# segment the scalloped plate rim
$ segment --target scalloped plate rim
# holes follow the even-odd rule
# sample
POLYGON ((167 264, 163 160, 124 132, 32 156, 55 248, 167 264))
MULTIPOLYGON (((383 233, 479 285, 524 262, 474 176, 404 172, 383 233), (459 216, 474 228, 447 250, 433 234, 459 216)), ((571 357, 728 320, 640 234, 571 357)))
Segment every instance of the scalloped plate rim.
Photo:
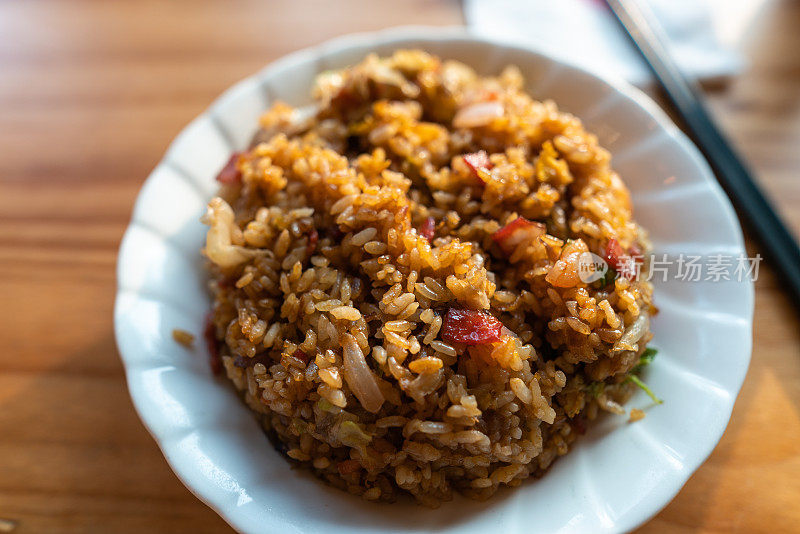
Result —
MULTIPOLYGON (((621 79, 593 72, 564 60, 499 39, 473 35, 462 27, 401 26, 377 31, 361 32, 343 35, 280 57, 255 73, 229 87, 202 113, 196 117, 178 133, 165 152, 164 156, 148 177, 147 182, 161 166, 169 164, 169 155, 192 126, 204 118, 215 121, 217 105, 247 84, 255 82, 260 88, 271 70, 287 65, 296 68, 298 63, 307 58, 321 59, 326 55, 349 48, 364 48, 365 53, 371 46, 386 45, 412 40, 443 42, 454 40, 477 42, 489 46, 534 56, 591 77, 604 84, 650 116, 691 161, 716 198, 725 220, 734 229, 733 237, 739 248, 744 251, 743 236, 732 206, 713 176, 705 160, 691 141, 677 127, 657 104, 641 91, 621 79)), ((119 340, 124 323, 118 315, 121 301, 127 293, 136 297, 136 293, 118 285, 114 314, 114 327, 117 346, 124 365, 129 392, 137 414, 158 445, 172 469, 184 485, 199 499, 214 510, 235 529, 245 531, 250 525, 247 513, 241 513, 237 507, 229 504, 225 495, 213 484, 195 488, 190 480, 196 466, 184 461, 175 445, 178 440, 167 432, 157 432, 159 414, 146 411, 145 393, 135 383, 135 376, 143 371, 119 340)), ((697 449, 693 457, 685 460, 685 470, 674 477, 680 481, 660 493, 660 498, 640 501, 611 527, 612 531, 626 531, 636 528, 655 515, 674 498, 689 478, 713 451, 725 431, 737 396, 746 375, 752 350, 752 321, 754 305, 753 283, 748 283, 743 298, 743 320, 748 331, 747 343, 743 350, 745 357, 733 382, 734 386, 720 416, 718 428, 709 433, 713 438, 697 449)), ((140 224, 132 218, 119 247, 122 253, 129 231, 140 224)), ((118 281, 125 266, 125 257, 120 253, 116 269, 118 281)), ((180 436, 184 438, 198 431, 193 430, 180 436)), ((141 200, 140 194, 136 200, 133 213, 141 200)))

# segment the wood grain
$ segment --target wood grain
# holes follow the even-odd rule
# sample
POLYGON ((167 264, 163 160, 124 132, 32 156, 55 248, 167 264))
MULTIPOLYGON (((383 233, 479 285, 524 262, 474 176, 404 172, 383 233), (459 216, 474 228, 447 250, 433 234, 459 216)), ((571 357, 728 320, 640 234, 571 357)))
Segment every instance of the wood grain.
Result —
MULTIPOLYGON (((0 2, 0 300, 0 455, 0 518, 15 520, 18 533, 159 532, 227 532, 226 524, 179 484, 131 406, 113 337, 112 324, 116 252, 137 191, 175 134, 228 86, 287 52, 342 34, 400 24, 461 24, 461 7, 456 0, 416 0, 408 2, 308 1, 244 2, 42 1, 0 2)), ((756 287, 755 346, 751 368, 724 439, 675 500, 642 530, 646 532, 795 532, 800 522, 800 338, 797 314, 790 308, 767 265, 756 287)), ((800 5, 793 1, 768 1, 743 48, 750 61, 748 71, 725 90, 710 96, 715 113, 750 162, 796 232, 800 233, 800 31, 800 5)))

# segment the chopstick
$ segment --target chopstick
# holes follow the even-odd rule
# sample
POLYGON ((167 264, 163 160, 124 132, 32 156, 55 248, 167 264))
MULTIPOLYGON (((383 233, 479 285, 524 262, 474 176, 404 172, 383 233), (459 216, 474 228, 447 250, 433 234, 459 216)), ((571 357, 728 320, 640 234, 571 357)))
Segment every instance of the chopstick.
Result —
POLYGON ((786 284, 787 293, 795 305, 800 306, 800 249, 794 237, 756 184, 744 163, 715 124, 703 102, 702 92, 697 83, 684 76, 672 59, 665 46, 661 31, 652 17, 647 15, 636 0, 605 0, 612 11, 648 64, 678 115, 684 122, 690 136, 707 159, 720 184, 726 192, 748 227, 760 242, 767 260, 786 284))

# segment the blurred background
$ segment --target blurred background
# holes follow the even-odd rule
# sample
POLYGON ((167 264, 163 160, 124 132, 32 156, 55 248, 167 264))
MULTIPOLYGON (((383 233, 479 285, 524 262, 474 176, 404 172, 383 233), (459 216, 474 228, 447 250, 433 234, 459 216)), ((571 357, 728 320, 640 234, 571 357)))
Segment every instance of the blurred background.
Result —
MULTIPOLYGON (((229 532, 228 526, 178 482, 135 413, 127 392, 112 330, 116 253, 137 192, 175 135, 229 86, 284 54, 343 34, 409 24, 470 26, 475 32, 501 36, 630 80, 664 103, 600 0, 538 1, 505 0, 309 1, 184 1, 0 0, 0 303, 0 485, 0 532, 229 532), (567 19, 574 39, 560 31, 567 19)), ((670 35, 674 54, 683 67, 703 80, 713 114, 744 156, 796 235, 800 228, 800 2, 784 0, 650 0, 651 7, 670 35)), ((796 532, 800 521, 800 338, 797 315, 783 295, 767 263, 757 281, 753 361, 724 439, 675 500, 641 531, 645 532, 796 532)), ((760 251, 748 240, 750 256, 760 251)))

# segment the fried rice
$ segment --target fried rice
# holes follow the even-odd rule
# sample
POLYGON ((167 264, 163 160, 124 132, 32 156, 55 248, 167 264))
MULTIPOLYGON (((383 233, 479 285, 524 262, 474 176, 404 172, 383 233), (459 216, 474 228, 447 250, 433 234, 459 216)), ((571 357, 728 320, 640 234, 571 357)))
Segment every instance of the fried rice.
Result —
POLYGON ((610 166, 610 155, 576 117, 559 110, 553 101, 536 101, 524 91, 521 73, 513 65, 495 77, 480 77, 467 65, 404 49, 385 59, 372 55, 353 67, 321 74, 315 82, 313 107, 297 109, 278 102, 260 118, 260 128, 247 152, 235 153, 219 174, 220 192, 210 203, 203 221, 210 226, 204 253, 208 260, 213 306, 207 330, 214 360, 258 417, 279 451, 335 486, 370 500, 392 501, 404 493, 431 507, 451 498, 454 490, 479 500, 545 472, 559 456, 564 455, 602 410, 621 413, 633 386, 630 379, 650 339, 649 318, 654 311, 651 283, 627 273, 650 248, 645 233, 633 220, 629 191, 610 166), (589 281, 580 275, 581 261, 591 252, 604 259, 616 275, 589 281))

